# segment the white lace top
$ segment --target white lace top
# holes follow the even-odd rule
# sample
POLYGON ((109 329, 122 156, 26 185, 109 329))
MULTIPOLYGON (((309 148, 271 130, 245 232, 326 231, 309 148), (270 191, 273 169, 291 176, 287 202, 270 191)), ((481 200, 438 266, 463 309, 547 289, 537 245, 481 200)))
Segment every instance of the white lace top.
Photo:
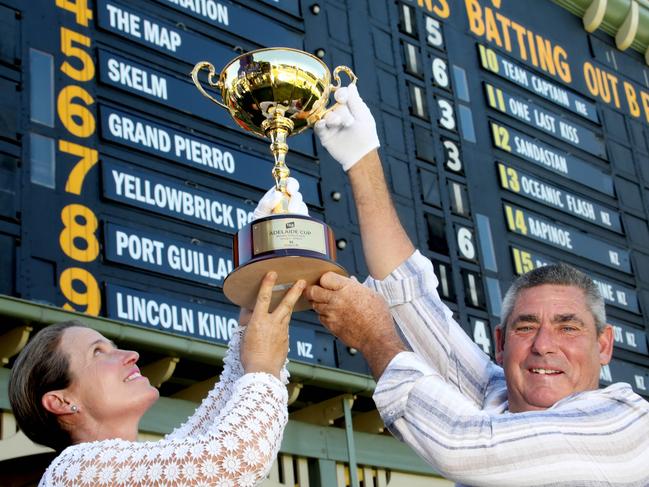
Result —
POLYGON ((286 368, 282 368, 281 381, 269 374, 261 373, 244 374, 239 357, 239 345, 243 329, 239 327, 233 334, 224 362, 224 369, 219 381, 190 418, 182 425, 161 440, 154 442, 136 442, 113 439, 79 444, 68 447, 51 463, 38 487, 68 486, 200 486, 205 485, 227 487, 255 485, 266 476, 278 452, 287 418, 287 391, 284 385, 289 377, 286 368))

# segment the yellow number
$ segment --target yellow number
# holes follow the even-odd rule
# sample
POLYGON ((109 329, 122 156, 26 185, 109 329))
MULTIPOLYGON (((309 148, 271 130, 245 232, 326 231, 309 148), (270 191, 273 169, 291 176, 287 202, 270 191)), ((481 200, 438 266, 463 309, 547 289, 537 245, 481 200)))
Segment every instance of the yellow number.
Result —
POLYGON ((98 220, 92 211, 85 206, 78 204, 70 204, 62 208, 61 217, 64 227, 59 238, 60 247, 67 256, 79 262, 91 262, 98 256, 99 250, 99 244, 95 232, 98 226, 98 220), (81 242, 85 242, 83 246, 77 245, 81 242))
POLYGON ((534 269, 534 265, 531 256, 528 252, 520 250, 516 248, 512 247, 512 251, 514 259, 515 269, 516 273, 520 275, 534 269))
POLYGON ((493 108, 496 108, 496 102, 494 94, 494 90, 492 86, 490 84, 486 84, 487 93, 489 106, 493 108))
POLYGON ((495 108, 502 112, 506 112, 503 92, 499 89, 495 88, 490 84, 486 84, 487 93, 488 97, 489 105, 493 108, 495 108))
POLYGON ((509 132, 505 127, 492 123, 492 133, 494 140, 494 144, 499 148, 506 151, 511 152, 511 147, 509 144, 509 132))
POLYGON ((61 41, 61 50, 67 57, 79 59, 81 67, 78 69, 71 65, 67 60, 62 63, 61 67, 61 71, 71 78, 77 81, 88 81, 94 78, 95 72, 95 66, 91 57, 87 51, 72 44, 75 43, 88 47, 92 44, 89 37, 63 27, 62 26, 60 31, 61 41))
POLYGON ((524 273, 521 260, 520 251, 515 248, 510 249, 512 250, 514 261, 515 271, 517 275, 520 275, 524 273))
POLYGON ((508 183, 508 179, 506 173, 506 167, 503 165, 499 163, 498 166, 501 184, 501 186, 505 189, 510 189, 508 183))
POLYGON ((96 123, 94 116, 87 106, 94 104, 94 99, 84 88, 73 85, 69 85, 62 89, 58 96, 57 105, 57 109, 60 120, 69 132, 78 137, 88 137, 94 134, 96 123), (81 99, 86 106, 79 104, 72 101, 77 98, 81 99))
POLYGON ((485 47, 481 44, 478 45, 480 59, 482 67, 484 68, 488 68, 488 66, 486 56, 486 51, 485 47))
POLYGON ((496 94, 498 105, 498 109, 502 112, 506 112, 506 109, 504 100, 504 96, 502 90, 498 89, 496 89, 496 94))
POLYGON ((519 185, 518 175, 515 169, 511 168, 507 168, 507 173, 509 181, 509 186, 511 190, 518 193, 520 190, 520 183, 519 185))
POLYGON ((486 48, 482 45, 479 45, 479 53, 482 66, 487 69, 495 73, 499 73, 499 66, 496 54, 493 50, 486 48))
POLYGON ((85 177, 98 161, 98 151, 94 149, 89 148, 70 142, 63 140, 59 140, 59 151, 80 157, 80 159, 71 171, 66 182, 65 191, 73 194, 80 195, 82 187, 85 177))
POLYGON ((516 209, 515 212, 515 220, 516 226, 520 231, 523 235, 527 235, 528 232, 525 219, 524 213, 520 210, 516 209))
POLYGON ((506 217, 507 221, 507 225, 509 230, 515 230, 515 225, 512 208, 508 206, 505 206, 506 217))
POLYGON ((501 184, 503 188, 510 190, 517 193, 520 191, 520 185, 518 177, 518 174, 514 168, 504 166, 503 164, 499 163, 498 165, 500 176, 501 184))
POLYGON ((101 296, 99 286, 93 275, 85 269, 74 267, 63 270, 60 276, 59 283, 62 293, 69 302, 63 305, 64 309, 72 311, 81 311, 87 314, 95 316, 99 315, 101 304, 101 296), (75 288, 75 282, 78 288, 80 283, 84 288, 84 291, 77 291, 75 288), (73 307, 72 304, 82 307, 85 306, 85 310, 73 307))
POLYGON ((508 228, 513 231, 517 231, 523 235, 527 235, 527 228, 524 213, 518 209, 514 209, 506 204, 505 208, 508 228))
POLYGON ((499 66, 496 54, 493 50, 489 49, 486 49, 487 53, 487 62, 488 60, 489 69, 495 73, 499 73, 499 66))
POLYGON ((56 6, 62 9, 67 10, 75 14, 76 20, 77 23, 84 26, 88 26, 88 20, 93 18, 93 14, 92 9, 88 7, 88 3, 87 0, 56 0, 56 6))

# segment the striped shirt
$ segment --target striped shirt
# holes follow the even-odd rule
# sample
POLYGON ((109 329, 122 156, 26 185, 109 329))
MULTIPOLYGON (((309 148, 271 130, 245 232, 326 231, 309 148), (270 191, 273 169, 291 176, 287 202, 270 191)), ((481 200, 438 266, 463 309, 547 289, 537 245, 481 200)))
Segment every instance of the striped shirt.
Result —
POLYGON ((649 403, 632 391, 628 384, 617 383, 603 389, 577 393, 562 399, 546 410, 515 413, 508 413, 506 384, 503 371, 474 343, 454 320, 451 311, 443 304, 436 291, 437 281, 431 262, 417 251, 382 282, 369 278, 365 284, 380 293, 387 301, 399 330, 412 351, 399 353, 390 363, 379 380, 373 398, 384 422, 395 436, 408 444, 425 460, 444 476, 464 485, 504 487, 543 486, 649 486, 649 403))

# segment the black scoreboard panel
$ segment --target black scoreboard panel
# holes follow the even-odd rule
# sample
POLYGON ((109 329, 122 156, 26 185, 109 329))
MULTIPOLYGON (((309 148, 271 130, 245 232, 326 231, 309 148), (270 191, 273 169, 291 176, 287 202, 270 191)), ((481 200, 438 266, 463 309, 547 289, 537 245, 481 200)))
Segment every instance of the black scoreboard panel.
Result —
MULTIPOLYGON (((591 274, 602 292, 615 333, 614 361, 602 371, 601 384, 624 380, 649 398, 649 360, 646 313, 649 308, 649 206, 649 70, 638 53, 617 51, 607 34, 586 34, 579 19, 549 0, 239 0, 40 0, 29 2, 0 0, 0 243, 0 292, 222 344, 230 334, 238 311, 222 296, 222 281, 232 268, 231 236, 249 221, 257 200, 272 183, 268 143, 239 130, 224 111, 200 95, 187 75, 195 63, 206 59, 219 68, 243 51, 268 46, 294 47, 314 53, 330 66, 349 65, 359 77, 360 92, 372 109, 380 132, 382 160, 398 211, 412 240, 432 261, 440 280, 440 293, 474 341, 493 357, 493 327, 498 323, 502 296, 515 276, 547 263, 565 261, 591 274)), ((316 142, 311 132, 290 139, 289 167, 298 179, 311 212, 333 226, 341 264, 358 277, 366 276, 356 215, 345 175, 316 142)), ((363 359, 327 334, 310 311, 295 314, 290 355, 296 360, 367 373, 363 359)))

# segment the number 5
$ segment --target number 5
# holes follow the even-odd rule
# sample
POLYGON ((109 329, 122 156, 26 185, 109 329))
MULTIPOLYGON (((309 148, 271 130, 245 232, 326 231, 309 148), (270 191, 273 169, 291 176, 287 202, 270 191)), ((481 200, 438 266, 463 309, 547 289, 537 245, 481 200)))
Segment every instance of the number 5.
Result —
POLYGON ((81 48, 73 45, 77 43, 90 48, 91 42, 89 37, 63 27, 62 26, 60 32, 61 36, 61 51, 68 57, 78 59, 81 63, 81 68, 78 69, 72 66, 67 60, 62 63, 61 67, 61 71, 76 81, 84 82, 93 79, 95 74, 95 66, 93 61, 88 52, 81 48))

